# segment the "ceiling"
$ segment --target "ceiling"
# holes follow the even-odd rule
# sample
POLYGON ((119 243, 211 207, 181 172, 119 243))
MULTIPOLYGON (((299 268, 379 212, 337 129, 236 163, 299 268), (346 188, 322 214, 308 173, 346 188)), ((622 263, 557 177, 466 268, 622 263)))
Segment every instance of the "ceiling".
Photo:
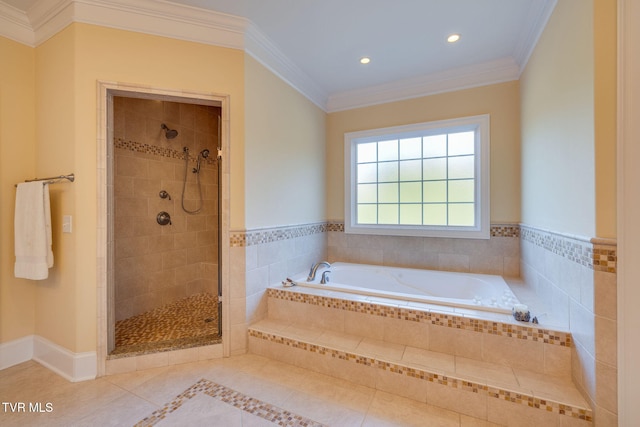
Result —
MULTIPOLYGON (((179 4, 186 9, 199 8, 247 18, 260 33, 314 88, 309 98, 328 111, 479 85, 517 79, 554 7, 557 0, 238 0, 131 0, 146 5, 179 4), (452 33, 461 34, 461 40, 451 45, 445 39, 452 33), (372 58, 367 66, 358 62, 363 55, 372 58)), ((31 8, 49 0, 0 0, 27 14, 31 8)), ((97 3, 123 3, 119 0, 92 0, 97 3)), ((292 85, 305 94, 304 85, 292 85)))

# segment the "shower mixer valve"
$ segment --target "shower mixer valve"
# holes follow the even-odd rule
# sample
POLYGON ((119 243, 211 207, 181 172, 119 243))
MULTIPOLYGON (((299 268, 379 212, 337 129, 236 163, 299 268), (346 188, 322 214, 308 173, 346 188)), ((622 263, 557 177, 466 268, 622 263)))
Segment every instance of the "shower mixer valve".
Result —
POLYGON ((167 191, 163 190, 161 192, 160 190, 159 197, 162 199, 166 199, 171 200, 171 197, 167 191))
POLYGON ((167 225, 172 225, 171 221, 170 214, 164 211, 161 212, 157 214, 157 223, 162 226, 167 225))

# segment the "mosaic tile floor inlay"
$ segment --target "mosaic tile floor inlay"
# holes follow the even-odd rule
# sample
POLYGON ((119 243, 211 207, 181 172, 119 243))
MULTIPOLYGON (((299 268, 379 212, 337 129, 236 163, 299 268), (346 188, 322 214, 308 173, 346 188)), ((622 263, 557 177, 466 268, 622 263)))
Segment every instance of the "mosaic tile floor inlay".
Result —
POLYGON ((207 293, 201 293, 184 298, 175 302, 139 315, 116 322, 115 329, 115 348, 111 356, 144 354, 149 352, 192 347, 220 342, 220 337, 218 329, 218 298, 214 295, 207 293))
POLYGON ((324 425, 307 418, 241 393, 224 386, 205 379, 202 379, 179 395, 171 402, 165 404, 163 408, 156 411, 136 424, 136 427, 146 427, 155 425, 163 420, 167 420, 172 425, 180 425, 179 416, 176 412, 189 400, 199 395, 204 394, 241 410, 247 413, 265 420, 276 425, 288 427, 306 426, 311 427, 323 427, 324 425), (172 421, 169 416, 177 419, 172 421))

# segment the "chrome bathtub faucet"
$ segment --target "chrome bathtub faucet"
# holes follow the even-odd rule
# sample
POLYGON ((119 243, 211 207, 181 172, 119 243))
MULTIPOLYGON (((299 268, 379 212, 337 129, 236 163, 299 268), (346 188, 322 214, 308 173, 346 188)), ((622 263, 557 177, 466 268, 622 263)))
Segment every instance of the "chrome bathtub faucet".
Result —
POLYGON ((314 280, 318 269, 321 265, 325 265, 328 269, 329 268, 331 267, 330 263, 326 261, 323 261, 312 265, 306 282, 310 282, 314 280))

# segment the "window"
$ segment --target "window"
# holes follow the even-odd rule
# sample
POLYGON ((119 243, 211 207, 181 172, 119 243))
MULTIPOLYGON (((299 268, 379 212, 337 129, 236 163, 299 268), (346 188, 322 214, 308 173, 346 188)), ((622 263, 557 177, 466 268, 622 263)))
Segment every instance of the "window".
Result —
POLYGON ((473 238, 489 238, 489 115, 482 115, 465 118, 349 133, 345 134, 345 232, 350 233, 473 238))

